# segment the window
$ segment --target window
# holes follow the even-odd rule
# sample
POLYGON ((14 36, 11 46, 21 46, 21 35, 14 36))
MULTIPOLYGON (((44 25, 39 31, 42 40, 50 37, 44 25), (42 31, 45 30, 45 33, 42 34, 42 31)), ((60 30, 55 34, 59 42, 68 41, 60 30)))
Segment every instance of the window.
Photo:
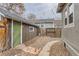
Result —
POLYGON ((41 27, 44 27, 44 25, 41 25, 41 27))
POLYGON ((69 24, 72 23, 73 23, 73 5, 71 3, 69 6, 69 24))
POLYGON ((65 18, 65 25, 67 25, 67 18, 65 18))
POLYGON ((33 32, 34 31, 34 27, 29 27, 29 32, 33 32))
POLYGON ((66 8, 65 13, 65 25, 67 25, 67 23, 68 17, 67 19, 68 13, 67 15, 68 12, 66 8))
POLYGON ((73 14, 72 12, 69 16, 69 23, 73 23, 73 14))
POLYGON ((73 27, 74 25, 73 21, 74 23, 74 17, 73 19, 74 15, 74 5, 71 3, 67 4, 67 5, 64 10, 64 23, 65 27, 63 28, 73 27))

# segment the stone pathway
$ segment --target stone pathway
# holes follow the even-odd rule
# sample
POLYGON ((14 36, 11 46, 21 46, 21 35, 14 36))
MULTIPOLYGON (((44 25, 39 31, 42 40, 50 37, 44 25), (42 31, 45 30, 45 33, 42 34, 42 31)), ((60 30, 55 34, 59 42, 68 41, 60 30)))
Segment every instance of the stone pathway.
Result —
MULTIPOLYGON (((23 43, 23 44, 20 44, 20 45, 16 46, 16 48, 12 48, 6 51, 5 51, 3 53, 0 53, 0 55, 4 56, 5 55, 5 56, 38 56, 39 55, 39 56, 42 55, 43 56, 43 55, 54 55, 53 53, 50 53, 50 49, 51 51, 54 51, 54 50, 51 50, 51 46, 52 46, 52 44, 54 44, 55 42, 58 42, 61 43, 61 38, 51 38, 51 37, 47 37, 47 36, 37 36, 37 37, 35 37, 34 39, 28 41, 23 43), (47 52, 47 51, 49 51, 47 52), (49 52, 49 53, 48 52, 49 52)), ((56 49, 54 48, 57 52, 54 53, 58 53, 58 50, 57 49, 59 49, 59 47, 56 47, 56 49)), ((63 44, 60 45, 60 48, 63 44)), ((59 46, 59 45, 56 44, 57 46, 59 46)), ((68 51, 66 51, 68 53, 68 51)), ((64 53, 63 55, 65 55, 64 53)), ((64 46, 63 46, 64 47, 64 46)), ((65 48, 64 48, 65 49, 65 48)), ((58 55, 58 54, 57 54, 58 55)))
POLYGON ((44 46, 42 50, 39 54, 39 56, 69 56, 70 55, 68 50, 64 47, 64 43, 60 40, 56 40, 49 42, 44 46))

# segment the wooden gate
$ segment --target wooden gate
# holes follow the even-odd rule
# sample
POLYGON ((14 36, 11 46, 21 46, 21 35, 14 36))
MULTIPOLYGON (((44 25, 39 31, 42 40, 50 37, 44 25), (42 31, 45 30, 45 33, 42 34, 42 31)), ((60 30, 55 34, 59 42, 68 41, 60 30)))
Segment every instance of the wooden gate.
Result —
POLYGON ((59 28, 47 28, 46 31, 46 35, 52 37, 61 37, 61 29, 59 28))
POLYGON ((48 36, 55 37, 56 36, 55 29, 56 28, 50 28, 46 29, 46 35, 48 36))

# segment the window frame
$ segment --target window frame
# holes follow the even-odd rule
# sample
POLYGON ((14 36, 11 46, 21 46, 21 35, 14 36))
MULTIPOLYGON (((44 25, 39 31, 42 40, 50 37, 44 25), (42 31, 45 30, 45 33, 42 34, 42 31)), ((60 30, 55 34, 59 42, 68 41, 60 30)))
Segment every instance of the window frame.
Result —
POLYGON ((73 23, 73 14, 72 12, 69 16, 69 24, 73 23), (72 20, 70 19, 71 17, 72 15, 72 20))
MULTIPOLYGON (((70 17, 72 14, 72 17, 74 17, 73 14, 74 16, 74 12, 73 9, 70 13, 70 7, 74 8, 72 7, 74 7, 72 3, 70 4, 69 5, 69 13, 68 17, 70 17)), ((69 24, 73 23, 73 19, 75 19, 73 18, 71 23, 69 18, 69 24)))
POLYGON ((74 4, 71 3, 67 4, 68 5, 64 8, 63 13, 64 11, 64 28, 74 27, 74 4), (68 13, 67 18, 67 25, 65 25, 65 12, 66 8, 68 13), (73 12, 73 22, 71 23, 69 23, 69 17, 73 12), (70 15, 69 11, 69 8, 72 4, 73 6, 73 10, 71 11, 73 11, 70 15))
POLYGON ((41 25, 42 29, 44 26, 42 23, 41 25))
POLYGON ((30 26, 29 28, 29 32, 34 32, 34 27, 30 26), (31 29, 32 27, 32 31, 31 29))
POLYGON ((65 18, 65 25, 67 25, 67 18, 65 18))

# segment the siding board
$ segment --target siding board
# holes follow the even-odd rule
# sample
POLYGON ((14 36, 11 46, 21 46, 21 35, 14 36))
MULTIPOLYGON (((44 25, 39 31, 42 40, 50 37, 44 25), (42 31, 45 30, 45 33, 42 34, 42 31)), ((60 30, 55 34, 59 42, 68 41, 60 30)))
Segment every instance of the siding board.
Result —
POLYGON ((21 30, 21 23, 15 22, 14 21, 13 28, 13 47, 15 47, 20 44, 21 44, 21 32, 20 34, 21 30))

